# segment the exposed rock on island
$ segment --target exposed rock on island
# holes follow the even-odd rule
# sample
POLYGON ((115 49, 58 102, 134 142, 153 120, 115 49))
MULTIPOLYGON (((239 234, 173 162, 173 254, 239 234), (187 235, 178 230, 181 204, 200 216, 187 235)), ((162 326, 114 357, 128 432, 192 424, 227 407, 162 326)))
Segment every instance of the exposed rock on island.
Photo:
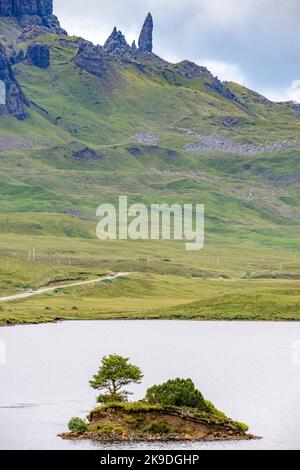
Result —
POLYGON ((80 433, 63 433, 59 437, 68 440, 92 440, 102 442, 130 442, 181 441, 217 441, 250 440, 256 438, 246 433, 246 426, 234 422, 222 415, 213 415, 186 408, 167 407, 140 403, 127 403, 129 404, 104 405, 92 411, 88 417, 89 423, 85 431, 80 433))

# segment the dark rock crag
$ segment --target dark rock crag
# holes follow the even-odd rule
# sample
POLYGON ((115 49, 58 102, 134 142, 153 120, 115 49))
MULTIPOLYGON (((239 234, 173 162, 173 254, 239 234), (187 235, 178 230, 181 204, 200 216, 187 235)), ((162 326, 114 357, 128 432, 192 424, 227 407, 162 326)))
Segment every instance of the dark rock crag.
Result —
POLYGON ((50 49, 48 45, 46 44, 36 44, 38 43, 29 45, 27 52, 26 58, 26 62, 31 65, 44 69, 46 69, 50 64, 50 49))
POLYGON ((0 17, 15 17, 22 28, 29 29, 36 27, 43 28, 52 33, 59 34, 67 34, 61 27, 57 18, 53 13, 53 0, 0 0, 0 17))
POLYGON ((104 51, 109 54, 111 53, 118 52, 129 52, 131 49, 124 36, 121 31, 117 31, 117 29, 115 26, 112 33, 106 41, 103 47, 104 51))
POLYGON ((5 88, 4 100, 0 105, 0 115, 5 114, 10 114, 16 117, 17 119, 22 120, 26 119, 28 116, 25 106, 29 106, 29 102, 25 96, 18 81, 15 79, 13 71, 9 60, 6 54, 5 48, 0 44, 0 80, 2 84, 5 88))
POLYGON ((104 78, 109 67, 106 58, 109 56, 104 52, 104 48, 101 46, 95 46, 91 43, 84 41, 79 47, 77 55, 73 58, 73 62, 80 68, 87 71, 91 74, 101 78, 104 78))
POLYGON ((150 12, 147 16, 140 34, 138 43, 139 47, 140 52, 147 52, 151 53, 153 49, 153 18, 150 12))
POLYGON ((0 0, 0 16, 14 16, 19 17, 23 15, 30 15, 47 16, 53 14, 53 0, 0 0))

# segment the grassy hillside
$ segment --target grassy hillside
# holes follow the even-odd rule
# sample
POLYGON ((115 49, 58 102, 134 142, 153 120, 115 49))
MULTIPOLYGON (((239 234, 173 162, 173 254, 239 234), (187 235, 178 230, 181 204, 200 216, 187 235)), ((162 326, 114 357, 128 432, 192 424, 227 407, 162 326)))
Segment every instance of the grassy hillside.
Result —
MULTIPOLYGON (((115 295, 115 286, 98 287, 51 295, 43 298, 1 306, 1 320, 14 321, 14 312, 20 321, 71 316, 123 315, 127 312, 136 315, 157 315, 218 318, 270 318, 289 317, 298 318, 297 282, 299 278, 300 234, 300 160, 299 155, 300 117, 290 104, 276 104, 236 84, 227 84, 237 97, 231 101, 212 88, 212 78, 204 71, 201 77, 189 79, 181 75, 186 63, 174 65, 162 62, 154 56, 141 65, 138 60, 109 59, 105 74, 94 75, 73 62, 80 43, 79 38, 50 35, 38 38, 51 46, 51 66, 45 70, 20 62, 14 69, 26 95, 33 103, 28 120, 20 122, 9 116, 0 116, 0 292, 4 294, 65 279, 90 278, 111 271, 136 271, 138 281, 117 281, 119 292, 115 295), (206 248, 197 254, 185 252, 183 242, 100 242, 95 238, 96 208, 101 202, 115 202, 122 193, 128 195, 130 202, 157 203, 204 203, 206 207, 206 248), (185 146, 198 142, 201 136, 213 136, 231 139, 234 143, 261 146, 288 141, 290 145, 263 152, 222 152, 214 150, 187 152, 185 146), (205 283, 214 288, 204 307, 199 304, 205 283), (229 286, 229 292, 214 302, 214 295, 220 293, 217 282, 229 286), (141 133, 153 138, 145 144, 135 137, 141 133), (1 148, 1 139, 9 140, 9 148, 1 148), (129 300, 126 294, 127 282, 133 298, 129 300), (273 289, 280 293, 272 303, 273 289), (294 303, 289 300, 289 291, 293 294, 294 303), (51 313, 45 312, 49 302, 51 313), (156 289, 157 283, 165 287, 156 289), (32 249, 37 255, 32 259, 32 249)), ((7 26, 6 35, 14 36, 13 26, 7 26)), ((18 43, 16 47, 26 49, 29 43, 18 43)))

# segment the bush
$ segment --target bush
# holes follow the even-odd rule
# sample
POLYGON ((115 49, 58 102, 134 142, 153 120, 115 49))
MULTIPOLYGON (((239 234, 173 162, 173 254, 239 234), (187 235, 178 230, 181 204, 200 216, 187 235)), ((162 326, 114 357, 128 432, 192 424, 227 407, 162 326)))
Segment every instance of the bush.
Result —
POLYGON ((120 425, 108 424, 102 424, 104 425, 99 425, 97 428, 97 433, 107 437, 111 437, 115 436, 120 435, 124 432, 124 428, 120 425))
POLYGON ((197 390, 191 379, 184 379, 176 378, 178 379, 168 381, 161 385, 156 385, 148 389, 146 395, 146 401, 150 404, 166 406, 184 407, 195 408, 203 412, 210 413, 212 412, 211 407, 206 402, 203 396, 199 390, 197 390))
POLYGON ((234 424, 235 425, 243 431, 246 432, 250 431, 249 430, 249 426, 244 423, 235 421, 234 424))
POLYGON ((73 433, 79 433, 81 434, 87 431, 87 423, 82 419, 78 417, 75 417, 71 419, 68 424, 69 431, 73 433))
POLYGON ((156 422, 145 428, 144 427, 143 433, 158 435, 168 435, 173 433, 173 429, 165 422, 161 421, 162 422, 156 422))
POLYGON ((124 421, 128 424, 134 426, 138 426, 144 423, 144 419, 141 417, 137 416, 127 415, 125 414, 123 417, 124 421))

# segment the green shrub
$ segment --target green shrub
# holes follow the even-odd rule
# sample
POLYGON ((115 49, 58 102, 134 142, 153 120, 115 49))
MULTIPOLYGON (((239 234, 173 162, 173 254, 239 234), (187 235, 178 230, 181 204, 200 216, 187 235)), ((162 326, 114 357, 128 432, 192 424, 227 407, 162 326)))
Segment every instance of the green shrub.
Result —
POLYGON ((145 428, 144 427, 143 433, 153 434, 158 435, 168 435, 173 433, 173 429, 165 422, 161 421, 162 422, 156 422, 145 428))
POLYGON ((249 430, 248 424, 247 426, 245 423, 244 423, 235 421, 234 424, 235 425, 243 431, 246 432, 250 431, 249 430))
POLYGON ((87 423, 82 419, 78 417, 75 417, 71 419, 68 424, 69 431, 73 433, 83 433, 87 431, 87 423))
POLYGON ((206 400, 206 404, 208 410, 207 412, 211 413, 209 414, 213 414, 225 420, 228 420, 227 416, 222 412, 217 409, 213 404, 212 402, 206 400))
POLYGON ((117 434, 119 435, 123 433, 124 429, 121 425, 117 425, 103 424, 104 425, 100 425, 97 427, 97 431, 98 433, 108 437, 111 436, 113 436, 117 434))
POLYGON ((184 407, 195 408, 203 412, 212 413, 212 409, 206 401, 201 393, 195 386, 191 379, 184 379, 176 378, 178 379, 168 381, 161 385, 156 385, 148 389, 146 395, 146 401, 150 404, 166 406, 184 407))
POLYGON ((123 417, 124 421, 128 424, 135 426, 137 426, 143 423, 144 423, 144 419, 141 417, 137 416, 127 415, 125 414, 123 417))

